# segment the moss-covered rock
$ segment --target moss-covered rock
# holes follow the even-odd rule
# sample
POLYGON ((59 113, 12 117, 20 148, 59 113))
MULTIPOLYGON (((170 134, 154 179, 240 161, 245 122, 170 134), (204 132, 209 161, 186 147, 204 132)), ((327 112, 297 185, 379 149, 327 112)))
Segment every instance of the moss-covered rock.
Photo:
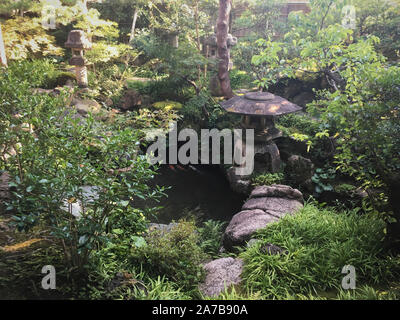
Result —
POLYGON ((180 110, 183 106, 181 103, 173 101, 165 100, 167 101, 162 101, 154 103, 153 104, 152 106, 156 109, 160 109, 169 111, 172 110, 180 110))

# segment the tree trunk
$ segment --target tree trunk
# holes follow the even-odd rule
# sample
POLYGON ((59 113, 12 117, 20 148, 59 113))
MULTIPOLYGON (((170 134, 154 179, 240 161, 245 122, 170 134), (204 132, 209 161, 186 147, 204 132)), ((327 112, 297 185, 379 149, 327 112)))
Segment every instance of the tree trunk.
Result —
POLYGON ((130 43, 134 40, 135 34, 136 24, 138 16, 138 10, 139 9, 135 8, 131 30, 129 42, 130 43))
POLYGON ((5 47, 2 34, 1 23, 0 25, 0 64, 7 67, 7 60, 5 51, 5 47))
MULTIPOLYGON (((195 1, 194 10, 195 25, 196 37, 196 43, 197 49, 201 54, 201 45, 199 29, 199 1, 197 0, 195 1)), ((198 65, 198 81, 200 84, 201 76, 201 67, 202 66, 198 65)))
POLYGON ((229 21, 231 8, 232 4, 231 0, 219 0, 219 14, 217 22, 217 35, 218 57, 219 60, 218 65, 218 77, 223 95, 228 99, 234 96, 231 87, 229 75, 229 68, 230 54, 227 42, 229 26, 229 21))

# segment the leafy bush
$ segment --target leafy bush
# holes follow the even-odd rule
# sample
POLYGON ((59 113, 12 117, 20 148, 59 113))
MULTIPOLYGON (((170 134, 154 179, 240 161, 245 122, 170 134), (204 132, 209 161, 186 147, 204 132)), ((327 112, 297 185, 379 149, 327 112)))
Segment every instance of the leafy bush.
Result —
POLYGON ((218 221, 210 220, 206 220, 203 224, 198 230, 200 237, 200 246, 203 251, 207 254, 214 258, 218 256, 219 251, 222 245, 222 237, 226 223, 218 221))
POLYGON ((4 41, 6 49, 6 53, 9 60, 17 60, 42 57, 52 55, 59 56, 63 55, 63 50, 55 45, 55 38, 47 34, 41 23, 41 18, 35 18, 33 19, 18 17, 14 19, 9 19, 2 25, 4 41))
POLYGON ((289 114, 278 118, 276 121, 277 125, 279 125, 289 129, 289 132, 292 133, 296 132, 306 134, 312 137, 316 135, 320 130, 320 122, 317 121, 306 115, 293 114, 289 114))
MULTIPOLYGON (((91 272, 89 276, 90 281, 86 288, 91 299, 109 299, 140 300, 183 300, 190 299, 190 296, 180 288, 178 284, 167 280, 165 276, 159 276, 152 278, 145 272, 136 265, 131 265, 127 259, 128 255, 123 258, 121 257, 116 258, 107 251, 102 250, 95 253, 91 263, 91 272)), ((87 298, 87 295, 82 297, 87 298)))
POLYGON ((177 283, 186 290, 195 290, 198 283, 202 280, 204 273, 201 263, 203 262, 206 256, 198 245, 199 241, 199 236, 196 232, 194 223, 182 221, 177 225, 172 228, 170 232, 165 233, 156 230, 152 231, 146 239, 147 245, 132 249, 131 258, 131 263, 135 265, 141 265, 144 271, 153 277, 164 276, 169 280, 177 283))
POLYGON ((318 195, 326 191, 333 191, 334 189, 333 185, 332 184, 334 180, 336 177, 336 172, 335 168, 331 168, 327 167, 329 168, 318 168, 315 170, 315 174, 313 175, 312 180, 315 184, 315 191, 318 195))
POLYGON ((264 173, 254 174, 251 179, 253 186, 257 186, 277 184, 281 184, 284 180, 284 174, 282 173, 272 173, 266 172, 268 173, 264 173))
POLYGON ((53 97, 46 95, 33 95, 27 79, 17 77, 12 71, 16 70, 12 67, 0 75, 0 139, 2 166, 12 176, 13 198, 7 205, 7 210, 14 212, 14 221, 20 230, 26 230, 40 222, 50 231, 52 236, 62 243, 67 262, 82 271, 87 263, 92 252, 110 243, 126 244, 132 237, 145 230, 147 221, 142 211, 132 208, 131 203, 133 196, 148 199, 160 197, 160 189, 152 190, 145 184, 155 173, 144 156, 138 154, 138 142, 140 133, 132 129, 96 123, 90 115, 83 119, 77 118, 71 109, 64 108, 65 96, 53 97))
POLYGON ((249 88, 254 86, 253 83, 254 80, 251 75, 244 71, 234 68, 230 73, 230 80, 232 89, 240 89, 249 88))
POLYGON ((291 295, 323 293, 332 290, 336 290, 340 287, 343 276, 340 271, 346 265, 352 265, 356 268, 357 285, 366 284, 383 284, 393 279, 400 270, 399 260, 387 255, 383 248, 384 230, 384 222, 372 216, 362 216, 356 211, 343 212, 339 214, 331 209, 318 209, 315 205, 308 204, 294 216, 288 216, 260 231, 257 237, 260 241, 240 255, 246 261, 243 276, 245 287, 254 291, 259 291, 267 298, 284 299, 291 295), (287 254, 269 255, 264 250, 264 246, 271 243, 287 250, 287 254))
POLYGON ((21 81, 26 81, 29 86, 35 88, 40 88, 51 89, 65 84, 67 80, 75 80, 75 75, 69 72, 62 71, 51 59, 35 60, 29 61, 29 60, 21 62, 17 61, 10 64, 9 69, 10 73, 15 77, 21 81))

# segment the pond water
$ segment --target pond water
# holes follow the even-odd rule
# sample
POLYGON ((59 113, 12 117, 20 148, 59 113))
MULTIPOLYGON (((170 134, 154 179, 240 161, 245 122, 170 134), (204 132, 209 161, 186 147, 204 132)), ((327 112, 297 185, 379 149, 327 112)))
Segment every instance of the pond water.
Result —
POLYGON ((238 213, 247 197, 232 191, 227 180, 219 166, 205 165, 184 166, 180 165, 162 165, 154 179, 150 183, 151 185, 170 186, 170 189, 166 191, 167 197, 165 197, 158 203, 151 201, 143 201, 137 202, 137 206, 141 208, 156 206, 161 206, 163 207, 157 216, 152 218, 152 222, 162 223, 166 223, 193 215, 203 221, 210 219, 224 221, 230 220, 234 214, 238 213))

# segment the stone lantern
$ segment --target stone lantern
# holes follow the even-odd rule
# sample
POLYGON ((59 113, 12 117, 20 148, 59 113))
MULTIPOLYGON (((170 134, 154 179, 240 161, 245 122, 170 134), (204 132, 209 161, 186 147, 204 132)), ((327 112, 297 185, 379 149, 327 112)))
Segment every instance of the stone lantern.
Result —
POLYGON ((154 31, 157 36, 165 43, 169 44, 172 47, 177 49, 178 47, 179 49, 179 31, 175 31, 159 28, 155 28, 154 31))
POLYGON ((283 135, 282 132, 275 127, 274 119, 279 116, 296 112, 303 110, 300 106, 296 105, 281 97, 265 92, 250 92, 242 96, 236 96, 228 100, 221 103, 222 107, 228 112, 242 116, 242 120, 241 125, 243 129, 254 129, 254 147, 255 163, 267 164, 271 172, 278 172, 281 166, 281 162, 279 150, 273 140, 283 135))
POLYGON ((79 88, 80 87, 86 88, 88 86, 87 67, 87 61, 84 56, 84 51, 92 49, 92 44, 87 38, 85 34, 82 30, 73 30, 69 33, 67 42, 65 44, 65 48, 71 48, 72 52, 72 57, 69 61, 69 64, 75 67, 75 72, 78 84, 79 88))
MULTIPOLYGON (((206 58, 214 59, 217 60, 218 54, 217 38, 215 34, 203 40, 203 54, 204 54, 206 58)), ((237 44, 238 39, 230 34, 229 34, 228 33, 227 44, 229 50, 237 44)), ((230 70, 231 70, 233 66, 232 60, 231 62, 230 60, 229 69, 230 70)))

